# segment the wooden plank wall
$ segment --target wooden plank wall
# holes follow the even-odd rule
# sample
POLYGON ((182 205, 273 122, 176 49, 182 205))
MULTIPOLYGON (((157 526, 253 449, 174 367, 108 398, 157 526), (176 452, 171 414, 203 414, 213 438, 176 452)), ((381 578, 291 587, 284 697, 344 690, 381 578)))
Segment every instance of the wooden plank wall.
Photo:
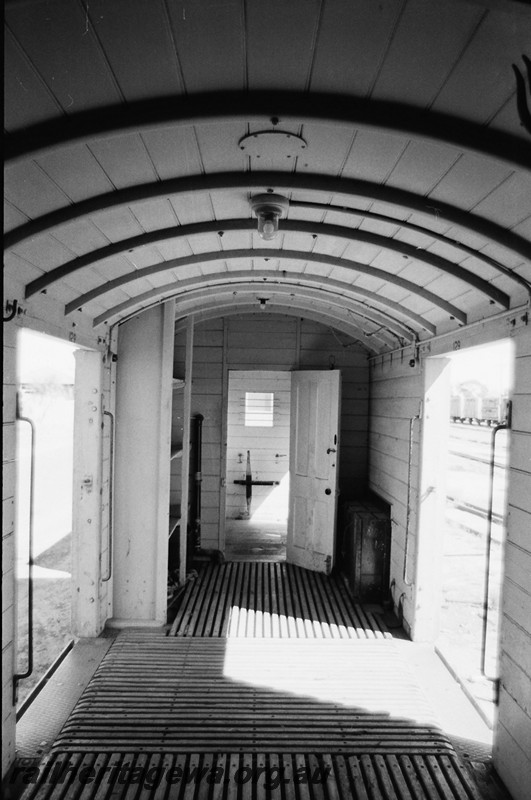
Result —
MULTIPOLYGON (((291 380, 288 371, 267 371, 261 372, 236 370, 229 372, 228 402, 226 519, 235 519, 247 510, 245 486, 234 484, 234 480, 241 480, 246 478, 246 454, 249 449, 253 480, 281 481, 289 470, 290 410, 291 380), (245 392, 270 392, 274 394, 273 423, 271 427, 250 427, 245 425, 245 392)), ((281 500, 275 486, 258 486, 252 486, 252 512, 256 511, 274 491, 278 499, 274 504, 274 512, 271 516, 271 520, 286 521, 288 513, 287 495, 281 500)))
POLYGON ((423 393, 423 377, 418 366, 410 367, 406 359, 395 363, 388 361, 383 365, 376 362, 371 369, 369 453, 369 485, 372 490, 392 505, 392 523, 391 576, 393 597, 396 605, 402 608, 404 627, 409 631, 413 624, 414 610, 413 586, 407 585, 413 578, 416 538, 419 470, 420 423, 414 419, 412 431, 411 474, 409 494, 410 515, 409 524, 409 554, 407 583, 403 580, 408 498, 408 476, 410 420, 419 415, 423 393))
POLYGON ((508 519, 502 606, 501 645, 501 684, 499 712, 495 743, 495 761, 497 769, 514 798, 527 798, 531 779, 531 330, 516 336, 515 388, 513 398, 513 416, 510 447, 510 469, 508 495, 508 519))
POLYGON ((12 678, 14 665, 15 641, 15 549, 14 541, 15 519, 16 447, 15 415, 16 411, 16 335, 17 329, 14 324, 7 323, 3 325, 4 331, 3 349, 4 369, 3 408, 3 469, 2 576, 2 776, 5 775, 15 756, 15 709, 12 703, 12 678))
MULTIPOLYGON (((521 329, 512 333, 516 346, 515 385, 513 397, 513 424, 511 432, 507 535, 503 587, 500 666, 501 678, 500 702, 494 749, 495 766, 514 798, 527 798, 531 771, 531 440, 531 330, 521 329)), ((392 535, 391 577, 395 581, 393 594, 396 602, 402 598, 405 627, 413 626, 415 614, 413 588, 404 584, 403 575, 409 444, 409 419, 418 414, 423 394, 423 379, 417 367, 409 368, 406 362, 384 363, 377 358, 371 367, 369 457, 369 487, 392 504, 392 535)), ((415 422, 412 451, 410 545, 409 581, 414 577, 416 550, 416 516, 419 457, 419 427, 415 422)), ((459 341, 459 347, 472 346, 507 337, 507 325, 503 319, 499 324, 475 330, 459 341)), ((453 348, 450 336, 447 341, 440 341, 433 350, 433 355, 443 355, 453 348)))
MULTIPOLYGON (((3 325, 3 355, 4 361, 3 394, 3 473, 2 572, 2 778, 6 774, 15 759, 15 709, 12 703, 12 679, 15 665, 15 538, 16 472, 16 439, 17 339, 18 330, 23 327, 70 341, 74 341, 83 346, 102 349, 100 337, 93 330, 92 321, 80 312, 76 322, 76 332, 74 336, 71 322, 64 320, 64 306, 43 295, 23 303, 24 313, 3 325)), ((24 287, 11 276, 6 276, 4 291, 6 298, 20 298, 24 296, 24 287)))
MULTIPOLYGON (((340 486, 343 498, 354 496, 366 483, 367 473, 368 373, 366 352, 345 336, 316 323, 289 317, 256 314, 209 321, 196 326, 194 352, 192 413, 201 413, 204 417, 203 430, 202 547, 218 548, 220 511, 224 515, 224 489, 220 486, 224 473, 224 446, 227 422, 223 419, 229 369, 295 370, 300 369, 329 369, 331 365, 341 370, 343 376, 340 469, 340 486)), ((176 335, 174 375, 182 375, 184 368, 184 334, 176 335)), ((172 469, 172 502, 176 502, 176 473, 179 468, 176 464, 172 469)))

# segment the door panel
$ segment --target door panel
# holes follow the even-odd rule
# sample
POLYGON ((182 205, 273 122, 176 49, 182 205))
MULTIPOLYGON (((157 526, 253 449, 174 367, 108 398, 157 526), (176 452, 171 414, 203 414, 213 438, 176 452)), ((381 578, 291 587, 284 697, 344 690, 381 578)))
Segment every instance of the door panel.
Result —
POLYGON ((340 408, 340 372, 335 371, 304 371, 292 373, 291 407, 290 486, 290 511, 288 527, 287 554, 288 560, 303 567, 328 573, 333 565, 337 492, 337 475, 340 408))

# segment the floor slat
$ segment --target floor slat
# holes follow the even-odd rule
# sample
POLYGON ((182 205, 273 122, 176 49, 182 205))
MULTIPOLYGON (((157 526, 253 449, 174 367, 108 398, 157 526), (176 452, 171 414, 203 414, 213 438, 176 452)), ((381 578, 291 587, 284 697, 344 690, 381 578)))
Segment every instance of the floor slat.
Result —
POLYGON ((383 621, 374 614, 353 603, 340 580, 284 563, 280 564, 263 562, 242 562, 210 565, 191 583, 184 595, 169 635, 180 637, 196 636, 269 638, 273 636, 304 638, 390 638, 383 621))
POLYGON ((391 637, 383 622, 374 614, 353 603, 341 581, 332 576, 321 575, 286 563, 249 562, 210 565, 191 583, 184 595, 170 631, 171 636, 218 636, 264 638, 274 636, 304 638, 387 638, 391 637))
POLYGON ((133 797, 137 800, 162 800, 169 797, 185 800, 306 800, 453 800, 481 800, 477 788, 461 780, 460 767, 455 759, 432 756, 417 756, 414 762, 406 756, 319 754, 288 753, 280 751, 273 753, 186 753, 172 754, 130 753, 117 751, 97 757, 80 752, 51 754, 41 768, 38 780, 27 788, 23 800, 101 800, 133 797), (434 781, 431 776, 444 774, 444 782, 434 781))
POLYGON ((168 637, 140 630, 123 631, 114 642, 62 730, 34 785, 28 786, 23 800, 106 800, 133 797, 137 800, 294 800, 480 800, 480 794, 445 734, 437 727, 430 708, 379 615, 353 603, 340 580, 283 563, 243 562, 208 566, 187 587, 168 637), (96 776, 92 783, 82 779, 82 771, 96 776))

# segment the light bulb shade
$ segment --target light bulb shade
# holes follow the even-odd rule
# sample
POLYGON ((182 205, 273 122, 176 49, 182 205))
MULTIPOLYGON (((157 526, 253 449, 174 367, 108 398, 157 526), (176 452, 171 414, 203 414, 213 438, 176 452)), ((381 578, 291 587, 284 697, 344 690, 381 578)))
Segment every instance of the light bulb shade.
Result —
POLYGON ((287 214, 289 203, 287 198, 271 193, 257 195, 251 199, 251 207, 258 220, 258 232, 261 238, 267 241, 274 239, 278 232, 279 226, 279 219, 287 214))
POLYGON ((278 215, 272 214, 260 214, 258 217, 258 232, 260 237, 264 240, 268 241, 274 239, 278 232, 278 215))

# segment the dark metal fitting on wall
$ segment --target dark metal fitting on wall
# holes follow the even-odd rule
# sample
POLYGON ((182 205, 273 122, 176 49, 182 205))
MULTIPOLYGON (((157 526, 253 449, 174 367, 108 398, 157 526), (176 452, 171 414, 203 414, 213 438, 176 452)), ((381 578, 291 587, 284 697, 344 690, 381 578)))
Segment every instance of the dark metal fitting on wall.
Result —
POLYGON ((5 305, 5 309, 6 313, 3 317, 3 322, 8 322, 12 320, 19 314, 24 313, 22 308, 19 305, 18 300, 14 299, 13 301, 6 300, 5 305))

